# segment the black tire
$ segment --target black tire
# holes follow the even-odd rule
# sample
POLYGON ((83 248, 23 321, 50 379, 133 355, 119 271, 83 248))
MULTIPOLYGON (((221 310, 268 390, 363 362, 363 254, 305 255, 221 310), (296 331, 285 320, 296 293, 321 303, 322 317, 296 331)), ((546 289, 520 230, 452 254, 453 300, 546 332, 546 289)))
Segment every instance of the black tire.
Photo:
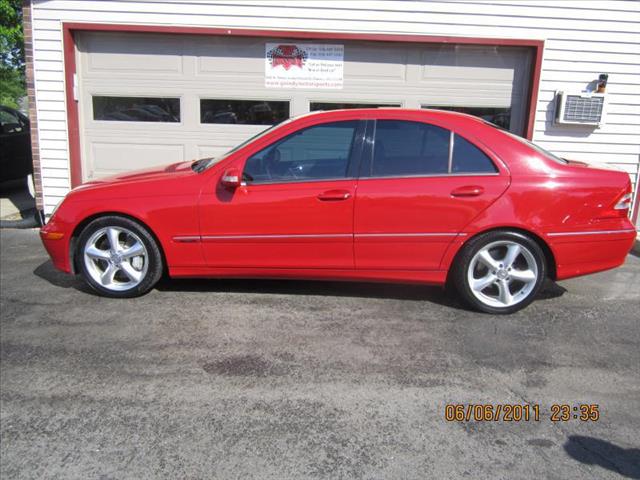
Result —
MULTIPOLYGON (((485 233, 473 238, 465 245, 457 256, 453 267, 451 279, 453 285, 464 301, 474 309, 485 313, 498 314, 510 314, 522 309, 529 305, 536 297, 542 286, 547 274, 547 267, 545 254, 536 241, 524 234, 508 230, 498 230, 485 233), (470 284, 469 273, 472 262, 478 253, 485 248, 496 244, 496 249, 508 247, 499 245, 503 242, 507 244, 516 244, 527 251, 530 255, 518 257, 518 262, 534 260, 537 271, 537 278, 525 286, 523 282, 522 292, 512 298, 518 303, 502 306, 492 304, 491 295, 484 295, 484 293, 474 293, 470 284)), ((494 287, 496 292, 503 290, 497 285, 500 281, 496 275, 495 287, 490 284, 486 287, 490 290, 494 287)), ((488 276, 496 271, 482 265, 481 268, 486 268, 488 276)), ((497 272, 503 275, 510 275, 503 268, 499 268, 497 272)), ((514 284, 518 287, 522 283, 516 280, 514 284)), ((503 280, 508 281, 510 276, 503 280)), ((480 265, 481 261, 475 264, 480 265)), ((475 269, 473 274, 475 279, 475 269)))
MULTIPOLYGON (((82 231, 76 244, 75 259, 78 271, 89 286, 101 295, 114 298, 128 298, 140 296, 151 290, 161 278, 163 271, 163 258, 157 242, 146 227, 131 219, 119 216, 105 216, 96 219, 89 223, 82 231), (143 262, 145 266, 144 273, 138 283, 126 289, 126 282, 119 285, 120 290, 106 287, 94 279, 85 260, 85 249, 88 243, 97 232, 110 227, 114 227, 134 234, 144 246, 146 250, 143 262)), ((108 265, 109 260, 99 260, 96 265, 108 265)), ((125 232, 125 238, 129 238, 125 232)), ((122 258, 120 262, 126 262, 122 258)))

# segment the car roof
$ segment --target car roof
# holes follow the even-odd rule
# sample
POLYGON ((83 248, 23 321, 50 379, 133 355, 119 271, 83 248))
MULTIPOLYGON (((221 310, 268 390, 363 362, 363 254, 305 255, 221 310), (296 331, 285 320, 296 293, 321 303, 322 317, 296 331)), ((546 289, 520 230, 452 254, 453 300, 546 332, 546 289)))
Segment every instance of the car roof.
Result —
POLYGON ((487 125, 485 126, 494 127, 494 125, 477 116, 459 112, 429 108, 430 109, 414 109, 398 107, 374 107, 370 108, 341 109, 329 110, 320 110, 307 113, 293 117, 289 120, 296 120, 315 117, 326 117, 347 115, 351 117, 376 118, 377 116, 384 117, 407 114, 407 120, 418 117, 425 117, 455 120, 466 122, 467 121, 487 125))

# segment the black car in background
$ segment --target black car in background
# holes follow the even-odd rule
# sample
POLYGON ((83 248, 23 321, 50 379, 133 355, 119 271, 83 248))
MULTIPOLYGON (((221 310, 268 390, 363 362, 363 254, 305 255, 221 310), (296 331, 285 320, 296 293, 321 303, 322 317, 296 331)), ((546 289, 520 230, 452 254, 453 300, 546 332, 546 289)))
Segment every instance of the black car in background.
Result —
POLYGON ((0 106, 0 182, 25 178, 32 173, 32 163, 29 119, 22 113, 6 106, 0 106))

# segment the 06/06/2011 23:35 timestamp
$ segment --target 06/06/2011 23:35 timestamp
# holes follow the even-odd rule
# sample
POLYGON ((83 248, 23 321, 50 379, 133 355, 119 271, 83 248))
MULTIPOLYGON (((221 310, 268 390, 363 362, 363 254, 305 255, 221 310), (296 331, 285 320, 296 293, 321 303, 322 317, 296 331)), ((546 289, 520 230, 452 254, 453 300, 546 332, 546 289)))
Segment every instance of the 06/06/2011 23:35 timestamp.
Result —
POLYGON ((539 404, 446 404, 444 414, 445 420, 451 422, 480 422, 484 421, 523 422, 533 421, 537 422, 546 418, 554 422, 567 422, 573 420, 587 422, 597 422, 600 418, 599 404, 552 404, 548 411, 541 408, 539 404))

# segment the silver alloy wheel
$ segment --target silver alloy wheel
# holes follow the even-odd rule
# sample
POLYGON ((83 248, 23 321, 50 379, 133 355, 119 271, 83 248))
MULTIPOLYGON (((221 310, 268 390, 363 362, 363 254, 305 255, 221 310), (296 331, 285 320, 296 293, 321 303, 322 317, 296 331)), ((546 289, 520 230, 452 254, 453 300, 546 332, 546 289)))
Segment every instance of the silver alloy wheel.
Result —
POLYGON ((538 277, 538 267, 534 256, 528 248, 521 244, 513 241, 504 240, 490 243, 478 251, 471 260, 467 274, 468 284, 473 295, 484 304, 493 307, 502 308, 515 305, 526 299, 535 287, 538 277))
POLYGON ((135 287, 140 284, 145 277, 148 269, 148 256, 146 248, 140 238, 130 230, 122 227, 111 226, 102 228, 93 233, 84 246, 84 260, 87 271, 94 281, 106 289, 114 291, 124 291, 135 287))

